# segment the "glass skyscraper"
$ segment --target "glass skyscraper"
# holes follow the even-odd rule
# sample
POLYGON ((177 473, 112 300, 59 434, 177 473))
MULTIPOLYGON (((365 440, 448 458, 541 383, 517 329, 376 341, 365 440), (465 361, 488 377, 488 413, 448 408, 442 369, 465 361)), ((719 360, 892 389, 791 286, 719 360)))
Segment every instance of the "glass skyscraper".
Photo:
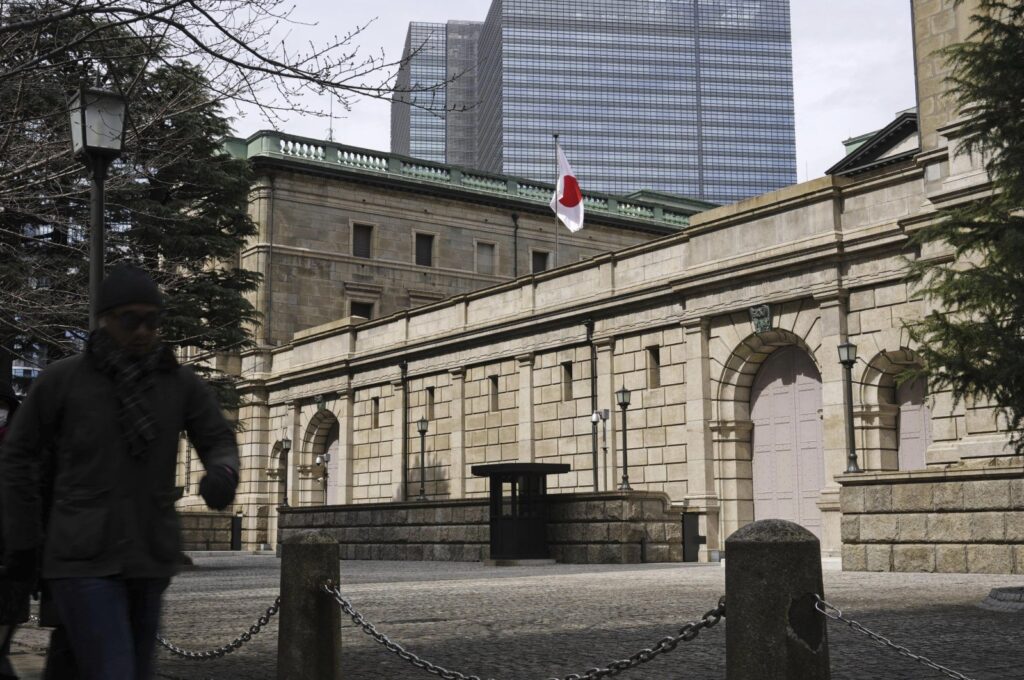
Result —
POLYGON ((451 21, 447 23, 411 22, 404 49, 405 60, 396 80, 397 93, 393 100, 391 111, 391 148, 393 152, 439 162, 475 166, 477 155, 477 47, 481 22, 451 21))
MULTIPOLYGON (((796 182, 789 0, 494 0, 479 33, 475 87, 476 149, 453 161, 452 147, 465 144, 449 134, 441 143, 448 149, 445 159, 489 171, 552 182, 556 176, 552 134, 556 133, 585 190, 624 194, 643 189, 677 194, 718 202, 731 202, 796 182)), ((409 61, 412 72, 427 53, 423 50, 409 61)), ((393 130, 392 151, 405 152, 395 141, 403 138, 393 130)), ((411 118, 409 136, 416 137, 416 118, 411 118)), ((421 155, 411 146, 407 153, 437 160, 439 156, 421 155)), ((471 92, 461 91, 460 101, 472 101, 471 92)), ((437 109, 431 115, 446 115, 437 109)))

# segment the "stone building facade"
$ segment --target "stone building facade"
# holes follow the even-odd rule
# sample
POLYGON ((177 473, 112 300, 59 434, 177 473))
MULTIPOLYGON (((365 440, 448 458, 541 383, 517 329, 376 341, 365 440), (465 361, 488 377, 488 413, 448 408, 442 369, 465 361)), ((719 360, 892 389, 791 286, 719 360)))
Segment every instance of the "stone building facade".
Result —
MULTIPOLYGON (((623 471, 622 423, 613 392, 623 386, 633 392, 625 414, 630 483, 637 490, 664 493, 676 510, 699 513, 703 560, 719 558, 727 535, 758 517, 795 519, 820 537, 825 554, 842 556, 846 568, 1023 572, 1017 522, 1021 510, 1020 459, 1009 454, 1005 425, 985 403, 954 403, 949 394, 895 378, 918 361, 905 327, 934 305, 905 283, 907 260, 950 257, 940 246, 916 247, 908 239, 942 209, 991 191, 979 161, 958 151, 959 119, 933 98, 942 67, 930 48, 966 34, 964 11, 945 1, 914 2, 921 149, 891 162, 857 161, 864 172, 835 174, 694 215, 679 232, 365 322, 346 317, 294 333, 289 340, 246 352, 240 362, 249 402, 240 415, 246 468, 239 500, 253 517, 272 512, 286 490, 292 505, 379 503, 413 498, 420 488, 420 439, 415 422, 427 418, 423 485, 430 500, 483 499, 485 483, 468 472, 473 464, 507 461, 569 463, 572 471, 549 478, 549 487, 560 494, 615 491, 623 471), (846 341, 857 344, 852 403, 848 403, 837 347, 846 341), (851 448, 846 425, 852 412, 856 456, 865 473, 845 474, 851 448), (610 410, 606 437, 591 420, 593 410, 610 410), (331 452, 326 478, 316 456, 331 452), (286 437, 293 443, 286 457, 280 444, 286 437)), ((249 543, 274 540, 274 521, 263 536, 251 521, 249 543)), ((886 145, 876 142, 877 160, 886 157, 886 145)))
POLYGON ((293 333, 352 315, 373 319, 679 231, 691 215, 715 205, 673 196, 671 202, 585 192, 587 230, 574 234, 558 227, 548 205, 554 186, 501 175, 490 175, 440 163, 264 131, 244 139, 230 138, 225 145, 234 156, 249 159, 256 174, 249 211, 260 231, 240 253, 240 266, 263 274, 263 283, 254 301, 263 318, 258 335, 264 344, 274 345, 289 341, 293 333))

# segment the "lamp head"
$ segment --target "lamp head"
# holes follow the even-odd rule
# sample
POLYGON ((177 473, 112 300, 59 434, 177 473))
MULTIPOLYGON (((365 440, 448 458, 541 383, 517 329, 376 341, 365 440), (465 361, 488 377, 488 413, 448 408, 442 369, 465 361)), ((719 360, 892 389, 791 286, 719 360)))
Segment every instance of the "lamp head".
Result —
POLYGON ((76 156, 87 156, 94 155, 116 158, 122 151, 127 105, 124 97, 111 91, 92 88, 82 88, 72 95, 69 105, 73 150, 76 156))
POLYGON ((281 440, 281 448, 284 453, 288 453, 291 448, 292 442, 286 434, 281 440))
POLYGON ((630 404, 631 392, 623 386, 615 392, 617 404, 623 409, 627 408, 630 404))
POLYGON ((843 342, 838 347, 839 360, 842 365, 848 368, 852 368, 857 359, 857 347, 855 344, 848 342, 843 342))
POLYGON ((428 431, 429 421, 425 417, 421 417, 417 422, 417 429, 419 434, 423 435, 428 431))

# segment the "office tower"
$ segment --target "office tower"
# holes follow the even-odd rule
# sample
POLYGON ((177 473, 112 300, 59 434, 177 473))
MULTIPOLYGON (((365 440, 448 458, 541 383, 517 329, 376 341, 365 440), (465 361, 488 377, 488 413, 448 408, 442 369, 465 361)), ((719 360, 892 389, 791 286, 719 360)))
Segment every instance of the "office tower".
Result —
MULTIPOLYGON (((719 202, 731 202, 796 182, 789 0, 494 0, 480 29, 475 86, 476 150, 449 135, 443 141, 449 160, 458 146, 465 155, 459 162, 487 171, 552 182, 556 173, 552 134, 557 132, 584 190, 624 194, 643 189, 677 194, 719 202)), ((428 57, 424 49, 411 60, 412 70, 428 57)), ((392 150, 403 151, 401 132, 393 136, 392 150)), ((410 128, 416 137, 418 117, 411 119, 410 128)), ((473 98, 464 90, 459 94, 463 101, 473 98)), ((407 152, 419 156, 413 144, 407 152)))
POLYGON ((391 116, 391 148, 393 152, 439 162, 472 166, 476 163, 477 44, 481 26, 481 22, 451 21, 446 23, 412 22, 409 27, 403 55, 405 60, 396 80, 397 93, 392 103, 391 116))

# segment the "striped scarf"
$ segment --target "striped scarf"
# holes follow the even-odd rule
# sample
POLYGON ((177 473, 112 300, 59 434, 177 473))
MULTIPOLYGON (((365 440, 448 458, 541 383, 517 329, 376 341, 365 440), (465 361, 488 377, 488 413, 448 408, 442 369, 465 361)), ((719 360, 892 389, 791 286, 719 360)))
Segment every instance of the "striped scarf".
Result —
POLYGON ((152 405, 147 395, 154 387, 154 373, 160 365, 164 348, 160 346, 141 357, 134 357, 123 351, 104 330, 98 329, 90 335, 87 349, 99 370, 114 381, 116 395, 120 403, 119 420, 130 453, 137 457, 145 453, 150 443, 156 439, 157 431, 152 405))

